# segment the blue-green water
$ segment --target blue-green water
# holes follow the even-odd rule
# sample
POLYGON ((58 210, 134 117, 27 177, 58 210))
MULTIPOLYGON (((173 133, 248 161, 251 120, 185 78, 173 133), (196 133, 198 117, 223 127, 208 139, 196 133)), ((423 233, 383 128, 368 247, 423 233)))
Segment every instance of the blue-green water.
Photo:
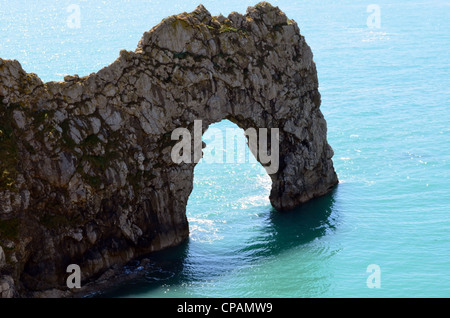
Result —
MULTIPOLYGON (((141 279, 119 286, 106 296, 131 297, 450 297, 450 93, 450 2, 438 0, 406 1, 379 0, 381 28, 370 29, 367 24, 369 1, 272 1, 296 21, 313 51, 318 71, 323 112, 328 123, 328 139, 335 152, 334 163, 341 182, 331 194, 308 203, 293 212, 279 213, 273 210, 268 199, 271 181, 258 164, 199 164, 195 170, 195 184, 188 206, 191 235, 188 242, 179 247, 153 255, 154 268, 141 279), (381 270, 381 288, 368 288, 366 282, 369 275, 366 271, 369 264, 379 265, 381 270)), ((19 60, 27 71, 36 73, 45 80, 60 80, 66 74, 86 75, 107 65, 117 58, 121 49, 134 50, 142 34, 168 15, 193 10, 199 1, 58 1, 2 1, 0 5, 0 57, 19 60), (72 29, 67 26, 67 7, 72 4, 80 5, 81 28, 72 29)), ((233 11, 243 12, 256 1, 202 1, 212 14, 227 14, 233 11)), ((234 126, 227 121, 215 125, 221 129, 234 126)))

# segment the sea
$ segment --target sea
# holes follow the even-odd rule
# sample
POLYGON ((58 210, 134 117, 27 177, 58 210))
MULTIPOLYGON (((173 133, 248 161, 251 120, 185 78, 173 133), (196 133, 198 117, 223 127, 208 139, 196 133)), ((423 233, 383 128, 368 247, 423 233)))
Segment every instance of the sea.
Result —
MULTIPOLYGON (((387 297, 391 298, 450 297, 450 0, 372 0, 368 1, 330 0, 273 1, 272 5, 277 6, 296 22, 314 54, 322 100, 321 108, 328 125, 328 140, 335 153, 333 160, 340 182, 328 195, 313 200, 290 212, 278 212, 269 204, 270 178, 260 164, 253 161, 218 163, 202 161, 195 167, 194 186, 187 208, 190 231, 190 238, 179 246, 149 255, 149 268, 136 267, 135 271, 145 271, 136 279, 120 283, 91 297, 144 298, 246 297, 283 298, 387 297)), ((36 73, 45 81, 62 80, 66 74, 88 75, 114 62, 121 49, 134 50, 143 34, 169 15, 192 11, 201 3, 214 15, 245 11, 258 2, 245 0, 216 1, 202 0, 166 1, 122 0, 94 1, 0 0, 0 58, 17 59, 26 71, 36 73)), ((211 126, 223 131, 238 127, 226 120, 211 126)))

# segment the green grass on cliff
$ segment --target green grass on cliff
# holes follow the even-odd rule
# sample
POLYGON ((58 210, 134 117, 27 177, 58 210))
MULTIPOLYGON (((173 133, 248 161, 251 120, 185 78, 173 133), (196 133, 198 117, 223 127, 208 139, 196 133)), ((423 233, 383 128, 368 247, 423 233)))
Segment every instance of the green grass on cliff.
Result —
POLYGON ((1 238, 5 238, 11 240, 15 240, 18 238, 19 226, 19 219, 15 218, 14 219, 6 220, 0 220, 0 236, 1 238))
POLYGON ((13 131, 12 123, 13 119, 12 116, 13 108, 6 106, 0 102, 0 191, 5 190, 14 190, 14 185, 17 175, 18 153, 16 138, 13 131))
POLYGON ((39 222, 43 225, 48 229, 59 229, 67 227, 72 227, 80 224, 80 218, 79 216, 71 217, 64 215, 52 213, 49 212, 40 217, 39 222))

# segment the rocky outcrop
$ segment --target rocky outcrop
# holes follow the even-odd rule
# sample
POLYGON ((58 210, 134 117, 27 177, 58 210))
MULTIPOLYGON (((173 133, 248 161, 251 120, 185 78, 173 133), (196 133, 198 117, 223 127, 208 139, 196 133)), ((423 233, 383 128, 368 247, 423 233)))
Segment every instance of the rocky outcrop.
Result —
POLYGON ((169 17, 144 35, 134 52, 122 50, 117 60, 107 67, 86 77, 66 76, 63 82, 43 82, 34 74, 25 73, 18 61, 0 60, 0 296, 35 296, 34 292, 53 289, 66 289, 66 269, 69 264, 77 264, 81 267, 83 284, 115 265, 122 264, 138 256, 178 244, 189 236, 186 205, 193 186, 194 163, 175 164, 169 155, 175 142, 171 140, 171 131, 184 126, 192 131, 194 120, 203 120, 203 132, 212 123, 228 119, 242 128, 279 128, 279 171, 270 175, 272 180, 271 203, 278 210, 290 209, 317 196, 327 193, 338 182, 331 159, 334 153, 326 141, 327 126, 319 107, 321 101, 313 55, 296 23, 277 8, 265 2, 249 8, 245 16, 234 12, 227 16, 212 16, 202 5, 192 12, 169 17))

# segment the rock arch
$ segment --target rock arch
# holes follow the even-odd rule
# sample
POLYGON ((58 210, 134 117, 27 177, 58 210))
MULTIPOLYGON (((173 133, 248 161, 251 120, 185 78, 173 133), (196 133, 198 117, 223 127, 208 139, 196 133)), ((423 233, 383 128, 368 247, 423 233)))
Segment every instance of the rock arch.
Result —
POLYGON ((327 193, 338 181, 332 162, 333 152, 326 139, 326 122, 319 108, 320 100, 316 70, 311 51, 295 22, 277 8, 263 2, 248 9, 245 15, 234 12, 227 17, 213 16, 201 5, 191 13, 185 13, 167 18, 143 36, 134 52, 122 50, 118 59, 98 72, 85 77, 66 76, 63 82, 43 82, 34 74, 25 73, 18 61, 0 60, 0 279, 11 288, 0 291, 4 297, 55 288, 64 288, 67 264, 80 264, 85 281, 115 264, 122 264, 137 256, 180 243, 189 235, 185 209, 192 188, 194 164, 174 164, 170 158, 171 132, 178 127, 192 128, 195 119, 203 119, 203 131, 212 123, 228 118, 242 128, 280 128, 280 169, 272 176, 271 204, 278 210, 290 209, 312 198, 327 193))

